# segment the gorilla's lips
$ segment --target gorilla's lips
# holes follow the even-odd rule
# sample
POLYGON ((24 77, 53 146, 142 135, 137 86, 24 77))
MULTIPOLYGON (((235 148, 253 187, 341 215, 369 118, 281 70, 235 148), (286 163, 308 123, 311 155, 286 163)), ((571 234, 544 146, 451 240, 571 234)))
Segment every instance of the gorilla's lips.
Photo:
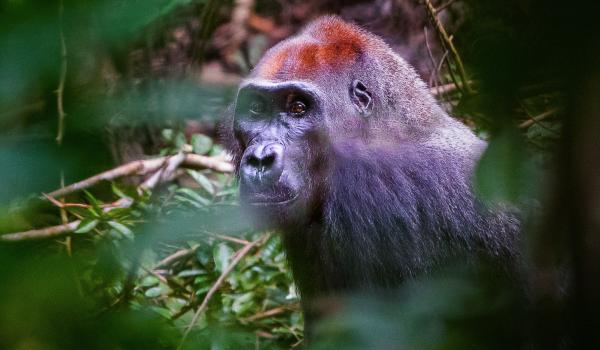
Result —
POLYGON ((266 188, 258 188, 255 186, 249 185, 242 182, 240 185, 240 195, 242 202, 246 204, 258 206, 281 205, 289 204, 295 201, 299 197, 299 193, 295 192, 289 187, 280 183, 266 188))

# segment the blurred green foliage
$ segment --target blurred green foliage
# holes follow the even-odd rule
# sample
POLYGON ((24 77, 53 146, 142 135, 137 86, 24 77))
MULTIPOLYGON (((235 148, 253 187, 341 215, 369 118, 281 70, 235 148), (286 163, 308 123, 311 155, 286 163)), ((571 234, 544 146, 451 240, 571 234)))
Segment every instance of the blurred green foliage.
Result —
MULTIPOLYGON (((203 86, 192 80, 159 77, 134 85, 135 77, 125 77, 113 86, 105 80, 107 63, 127 67, 124 56, 138 42, 150 42, 166 23, 178 21, 177 12, 192 7, 199 18, 209 2, 230 10, 232 1, 174 0, 74 0, 54 1, 8 0, 0 2, 0 168, 0 232, 7 233, 60 224, 64 221, 81 220, 71 237, 0 245, 0 349, 285 349, 303 344, 303 323, 298 300, 277 233, 249 232, 246 218, 237 212, 236 186, 232 175, 209 170, 185 170, 176 181, 139 194, 129 181, 101 183, 83 192, 68 195, 65 201, 82 205, 65 207, 63 212, 38 195, 113 167, 103 131, 113 125, 158 124, 161 146, 154 156, 171 156, 183 151, 215 158, 224 151, 209 133, 184 134, 179 124, 188 118, 214 121, 236 87, 203 86), (64 94, 67 131, 62 146, 56 145, 57 91, 63 62, 67 66, 64 94), (225 278, 194 321, 196 311, 240 251, 251 242, 257 242, 225 278), (134 203, 130 207, 104 209, 120 198, 134 203), (65 41, 66 57, 62 57, 61 37, 65 41)), ((540 187, 540 175, 535 169, 552 161, 551 152, 562 127, 554 116, 518 129, 517 124, 555 108, 560 115, 563 99, 549 74, 524 72, 518 59, 527 41, 516 41, 518 25, 505 18, 513 18, 501 1, 491 5, 473 4, 474 28, 455 36, 473 79, 480 84, 472 96, 458 92, 448 98, 455 114, 492 142, 478 166, 475 185, 483 199, 510 204, 534 198, 540 187)), ((459 267, 415 282, 395 296, 347 296, 343 313, 317 326, 314 349, 423 349, 510 348, 522 330, 513 295, 502 285, 486 279, 486 272, 459 267)))

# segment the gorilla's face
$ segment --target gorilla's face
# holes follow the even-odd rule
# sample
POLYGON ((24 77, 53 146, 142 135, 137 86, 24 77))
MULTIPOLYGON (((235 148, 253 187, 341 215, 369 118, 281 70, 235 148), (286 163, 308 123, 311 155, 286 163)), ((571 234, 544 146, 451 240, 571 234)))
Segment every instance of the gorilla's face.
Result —
POLYGON ((251 82, 241 86, 235 105, 234 128, 235 137, 244 150, 239 165, 240 193, 243 204, 259 210, 263 215, 274 216, 277 221, 289 218, 296 212, 302 211, 311 198, 313 186, 309 172, 314 165, 313 152, 315 145, 311 144, 311 136, 319 132, 322 119, 321 102, 316 88, 310 84, 299 82, 268 83, 264 82, 251 82))
POLYGON ((324 189, 321 184, 325 182, 330 141, 334 136, 327 129, 328 119, 342 115, 354 114, 372 103, 365 86, 359 81, 349 82, 347 88, 335 90, 346 91, 345 96, 325 98, 327 92, 311 83, 298 81, 272 82, 261 80, 251 80, 240 87, 235 105, 234 124, 234 135, 243 150, 239 166, 241 200, 245 205, 254 209, 263 217, 271 218, 275 225, 281 225, 294 223, 307 218, 307 212, 319 207, 324 189), (328 108, 327 101, 340 99, 348 102, 343 108, 328 108))

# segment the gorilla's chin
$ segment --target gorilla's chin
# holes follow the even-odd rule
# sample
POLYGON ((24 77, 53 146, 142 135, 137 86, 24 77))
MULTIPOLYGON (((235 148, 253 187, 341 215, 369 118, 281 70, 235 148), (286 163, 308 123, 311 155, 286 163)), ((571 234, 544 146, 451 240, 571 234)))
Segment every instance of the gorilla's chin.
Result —
POLYGON ((290 187, 280 183, 266 188, 264 187, 258 187, 243 183, 241 183, 240 190, 240 199, 244 205, 256 207, 272 207, 270 206, 282 207, 293 204, 299 197, 299 192, 292 189, 290 187))

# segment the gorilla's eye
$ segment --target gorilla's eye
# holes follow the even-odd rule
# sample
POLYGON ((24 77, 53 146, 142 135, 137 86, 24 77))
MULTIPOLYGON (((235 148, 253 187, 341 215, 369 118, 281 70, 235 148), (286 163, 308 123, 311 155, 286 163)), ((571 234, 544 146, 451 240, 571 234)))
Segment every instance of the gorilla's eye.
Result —
POLYGON ((252 100, 249 104, 249 111, 253 114, 261 114, 265 112, 265 105, 264 101, 256 99, 254 100, 252 100))
POLYGON ((303 101, 296 100, 291 103, 289 107, 289 113, 297 117, 301 116, 305 113, 307 108, 305 103, 301 102, 303 101))

